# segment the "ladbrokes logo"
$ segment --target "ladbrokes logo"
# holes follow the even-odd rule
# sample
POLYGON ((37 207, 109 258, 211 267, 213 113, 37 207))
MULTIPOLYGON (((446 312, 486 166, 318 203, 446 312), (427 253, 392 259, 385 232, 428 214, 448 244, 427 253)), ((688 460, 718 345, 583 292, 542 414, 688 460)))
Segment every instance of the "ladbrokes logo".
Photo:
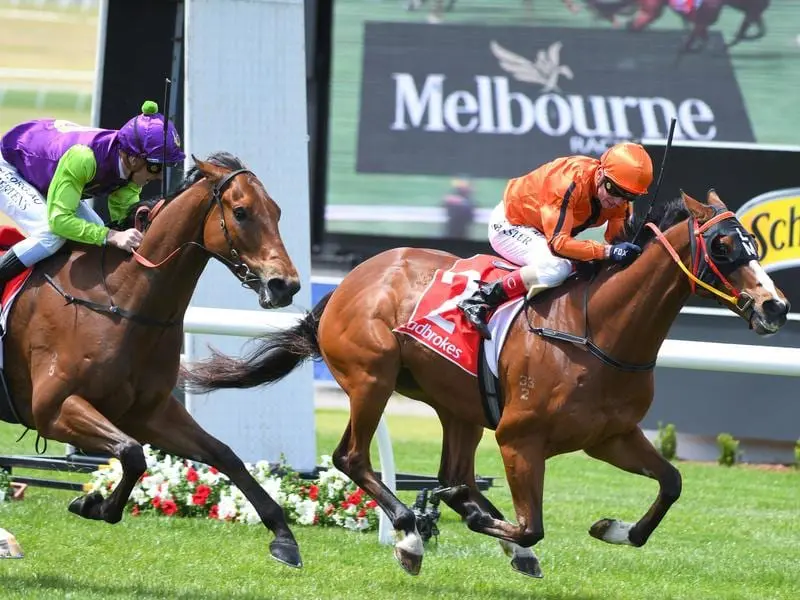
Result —
POLYGON ((661 32, 654 36, 628 36, 615 31, 518 27, 454 26, 435 27, 415 24, 368 23, 366 33, 359 134, 358 171, 447 174, 465 171, 477 176, 513 177, 557 156, 575 153, 598 155, 617 141, 647 138, 665 138, 670 118, 677 117, 676 138, 694 141, 754 141, 728 57, 693 56, 677 69, 672 62, 681 33, 661 32))
POLYGON ((737 212, 737 216, 742 223, 756 238, 759 248, 759 259, 767 271, 775 271, 800 266, 800 188, 792 188, 765 193, 754 198, 742 206, 737 212))
POLYGON ((461 349, 450 341, 449 337, 437 334, 428 323, 409 322, 408 328, 419 336, 427 341, 431 344, 456 360, 460 358, 462 353, 461 349))

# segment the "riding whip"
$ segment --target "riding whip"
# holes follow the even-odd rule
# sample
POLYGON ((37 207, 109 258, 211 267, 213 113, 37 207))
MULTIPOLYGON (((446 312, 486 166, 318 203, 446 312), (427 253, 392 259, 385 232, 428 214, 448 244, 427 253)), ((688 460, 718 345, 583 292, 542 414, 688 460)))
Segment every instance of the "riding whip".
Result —
POLYGON ((658 195, 659 190, 661 185, 670 148, 672 144, 676 122, 676 118, 672 117, 670 126, 658 177, 653 195, 649 203, 648 209, 644 219, 641 223, 633 239, 632 243, 636 244, 636 242, 645 224, 649 218, 658 195))
POLYGON ((166 198, 168 181, 167 180, 167 147, 168 125, 168 117, 171 86, 171 81, 169 78, 165 78, 165 85, 163 111, 164 118, 163 125, 163 137, 162 160, 162 198, 166 198))

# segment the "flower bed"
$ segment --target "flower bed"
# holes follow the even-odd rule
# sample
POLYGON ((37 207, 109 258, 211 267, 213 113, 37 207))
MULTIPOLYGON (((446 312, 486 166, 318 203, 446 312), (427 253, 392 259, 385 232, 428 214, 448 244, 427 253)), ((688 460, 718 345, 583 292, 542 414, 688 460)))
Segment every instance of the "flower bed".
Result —
MULTIPOLYGON (((128 508, 133 516, 148 512, 164 516, 199 517, 235 522, 260 523, 258 515, 252 505, 227 477, 214 468, 157 452, 145 444, 147 470, 135 486, 128 503, 128 508)), ((283 509, 289 522, 304 525, 337 526, 359 531, 370 531, 376 529, 378 524, 377 504, 340 471, 333 467, 329 456, 322 456, 322 469, 317 480, 312 481, 304 480, 283 462, 276 468, 265 461, 245 465, 258 482, 283 509)), ((100 466, 83 489, 88 493, 96 491, 107 497, 122 477, 122 469, 118 460, 112 459, 109 465, 100 466)))

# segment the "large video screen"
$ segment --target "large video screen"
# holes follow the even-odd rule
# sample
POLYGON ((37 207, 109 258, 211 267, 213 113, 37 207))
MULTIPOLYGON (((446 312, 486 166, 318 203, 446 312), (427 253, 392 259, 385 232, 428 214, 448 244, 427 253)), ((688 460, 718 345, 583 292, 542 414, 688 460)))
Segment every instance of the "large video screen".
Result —
POLYGON ((334 233, 485 241, 488 214, 501 199, 506 181, 559 156, 574 154, 600 155, 609 145, 622 140, 664 139, 671 118, 677 118, 676 140, 700 143, 800 144, 800 2, 785 0, 728 3, 721 0, 608 1, 442 0, 335 0, 334 10, 326 232, 334 233), (743 26, 745 39, 732 45, 743 26), (744 12, 727 4, 755 7, 744 12), (639 4, 656 7, 648 14, 639 4))

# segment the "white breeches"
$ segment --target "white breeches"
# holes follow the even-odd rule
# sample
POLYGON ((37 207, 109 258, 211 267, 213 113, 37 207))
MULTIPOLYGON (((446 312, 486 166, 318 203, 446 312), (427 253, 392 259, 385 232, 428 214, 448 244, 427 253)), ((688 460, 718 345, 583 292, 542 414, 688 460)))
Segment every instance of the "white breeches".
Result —
POLYGON ((543 234, 533 227, 512 225, 506 220, 502 201, 493 211, 489 220, 488 231, 490 245, 503 258, 517 265, 535 267, 538 281, 548 287, 554 287, 562 283, 570 274, 573 270, 573 263, 568 259, 555 256, 550 250, 543 234))
MULTIPOLYGON (((22 241, 14 245, 13 250, 21 262, 26 266, 31 266, 42 259, 55 253, 65 243, 65 239, 52 233, 49 228, 45 198, 31 185, 24 180, 14 167, 0 158, 0 211, 9 217, 27 237, 22 241)), ((84 220, 102 225, 103 221, 85 200, 80 203, 75 215, 84 220)))

